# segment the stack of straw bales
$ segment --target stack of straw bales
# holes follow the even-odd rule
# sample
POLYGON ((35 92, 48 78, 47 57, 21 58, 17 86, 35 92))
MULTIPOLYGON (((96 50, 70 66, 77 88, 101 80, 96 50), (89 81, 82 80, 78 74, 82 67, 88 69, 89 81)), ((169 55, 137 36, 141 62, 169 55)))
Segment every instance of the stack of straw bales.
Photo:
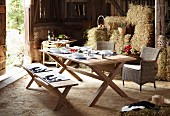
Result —
POLYGON ((129 9, 127 13, 126 21, 131 23, 132 25, 136 25, 140 23, 144 24, 151 23, 152 23, 155 17, 154 13, 154 9, 147 6, 143 7, 142 5, 136 5, 130 4, 129 7, 129 9))
MULTIPOLYGON (((153 23, 154 17, 154 9, 150 8, 146 6, 144 7, 140 5, 133 5, 131 4, 127 14, 127 17, 111 16, 109 16, 105 17, 104 22, 106 29, 99 29, 96 27, 89 30, 87 35, 88 39, 86 45, 91 46, 94 48, 96 48, 96 41, 107 41, 109 38, 109 41, 114 42, 115 42, 115 51, 118 53, 120 53, 122 49, 125 45, 131 45, 133 49, 138 51, 140 52, 142 47, 145 46, 153 46, 154 34, 154 27, 153 23), (123 35, 119 33, 118 28, 123 23, 127 23, 132 25, 136 27, 135 28, 134 35, 128 34, 123 35), (131 37, 132 35, 132 39, 131 37)), ((162 47, 161 50, 160 54, 158 58, 158 67, 157 80, 165 80, 170 81, 170 48, 169 46, 167 47, 162 47)))
POLYGON ((140 5, 134 5, 130 4, 130 9, 128 11, 126 21, 132 24, 133 25, 135 25, 135 31, 133 36, 131 40, 131 44, 132 48, 138 50, 136 51, 140 51, 141 49, 141 47, 146 46, 152 46, 153 44, 154 35, 153 37, 154 28, 153 23, 152 24, 154 17, 154 11, 153 9, 146 6, 144 7, 140 5))
POLYGON ((100 29, 96 27, 89 29, 87 33, 89 34, 87 34, 88 40, 86 43, 86 46, 92 46, 92 48, 96 49, 96 41, 107 41, 108 40, 107 36, 107 32, 105 28, 104 29, 100 29))

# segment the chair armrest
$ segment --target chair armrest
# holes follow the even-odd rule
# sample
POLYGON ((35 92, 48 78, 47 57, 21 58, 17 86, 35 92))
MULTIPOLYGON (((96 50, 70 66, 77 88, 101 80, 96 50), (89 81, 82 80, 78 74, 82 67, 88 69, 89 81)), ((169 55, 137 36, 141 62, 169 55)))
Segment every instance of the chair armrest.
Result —
POLYGON ((136 58, 136 60, 128 61, 127 60, 126 64, 130 64, 139 65, 142 59, 141 57, 137 56, 131 56, 136 58))
POLYGON ((154 69, 155 70, 156 65, 156 61, 154 60, 142 60, 140 61, 141 69, 141 70, 145 70, 148 71, 154 69))

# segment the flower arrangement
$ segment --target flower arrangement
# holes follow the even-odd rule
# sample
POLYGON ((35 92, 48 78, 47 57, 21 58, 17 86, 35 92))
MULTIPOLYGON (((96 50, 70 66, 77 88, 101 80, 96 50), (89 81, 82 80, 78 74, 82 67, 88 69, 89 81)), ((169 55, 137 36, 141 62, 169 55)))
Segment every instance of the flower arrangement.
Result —
POLYGON ((132 49, 131 45, 126 45, 126 47, 125 45, 121 51, 122 55, 123 53, 127 54, 131 54, 131 49, 132 49))

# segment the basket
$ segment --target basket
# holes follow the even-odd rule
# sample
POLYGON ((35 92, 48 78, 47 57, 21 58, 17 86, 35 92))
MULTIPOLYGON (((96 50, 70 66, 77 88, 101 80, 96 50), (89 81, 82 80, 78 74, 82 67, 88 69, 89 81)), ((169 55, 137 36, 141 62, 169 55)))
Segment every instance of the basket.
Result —
POLYGON ((97 24, 98 28, 105 28, 104 23, 104 16, 102 15, 100 15, 97 20, 97 24))

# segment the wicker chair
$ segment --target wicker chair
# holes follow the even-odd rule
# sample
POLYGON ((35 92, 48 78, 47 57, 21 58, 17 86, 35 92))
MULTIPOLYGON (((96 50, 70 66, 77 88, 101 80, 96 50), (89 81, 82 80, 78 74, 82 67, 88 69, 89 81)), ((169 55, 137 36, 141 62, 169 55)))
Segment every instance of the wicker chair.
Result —
POLYGON ((109 50, 114 51, 115 49, 115 42, 105 41, 97 41, 97 50, 109 50))
POLYGON ((122 72, 123 87, 124 85, 124 80, 132 81, 140 85, 140 92, 142 88, 142 85, 149 82, 154 83, 154 88, 156 88, 155 80, 156 72, 156 63, 157 59, 160 49, 156 48, 147 47, 143 47, 143 48, 140 55, 141 59, 140 63, 138 64, 140 65, 128 64, 124 64, 122 72))

